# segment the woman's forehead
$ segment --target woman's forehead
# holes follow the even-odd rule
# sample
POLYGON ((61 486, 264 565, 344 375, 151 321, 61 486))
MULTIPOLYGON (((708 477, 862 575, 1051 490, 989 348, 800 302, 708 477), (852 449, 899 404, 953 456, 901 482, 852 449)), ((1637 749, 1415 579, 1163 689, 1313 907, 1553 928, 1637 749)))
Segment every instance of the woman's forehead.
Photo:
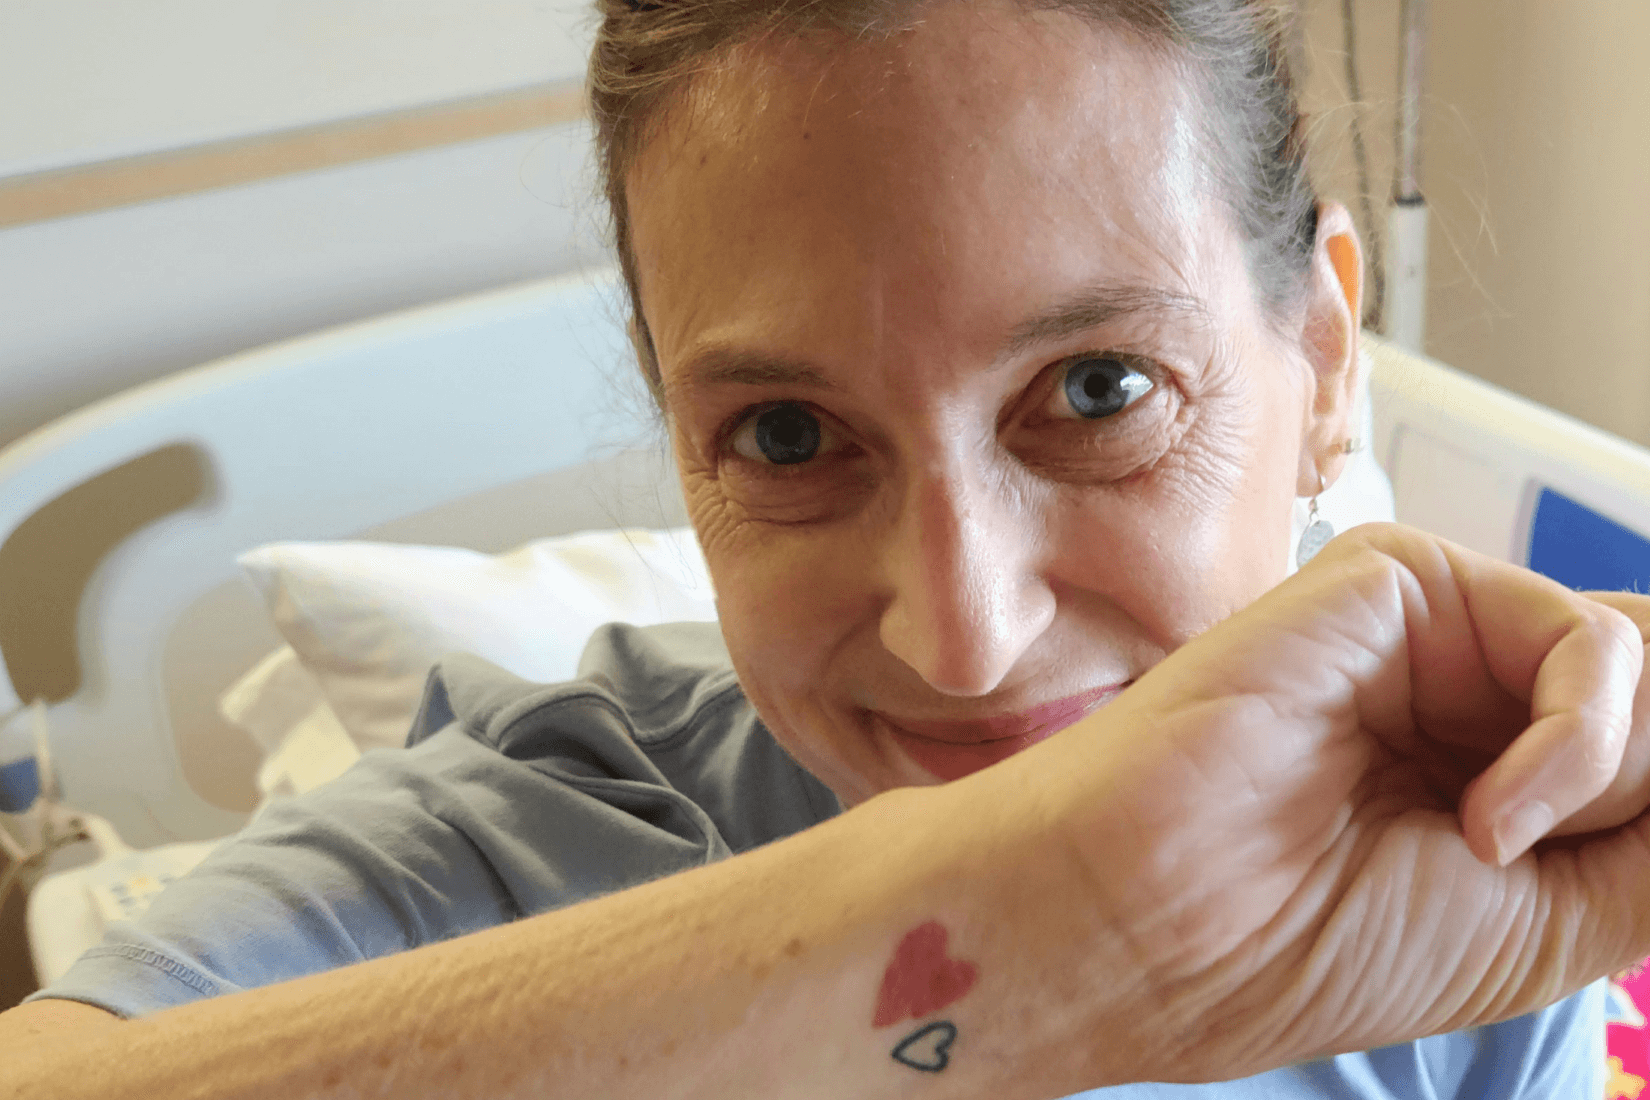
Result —
POLYGON ((642 304, 664 368, 702 342, 779 341, 781 351, 806 352, 825 340, 847 355, 856 340, 880 345, 933 338, 992 343, 1054 301, 1095 285, 1130 286, 1198 300, 1222 289, 1236 243, 1206 196, 1194 97, 1171 59, 1121 32, 1099 29, 1060 12, 1027 13, 1016 5, 937 4, 922 24, 878 43, 788 40, 746 50, 697 85, 640 156, 628 190, 642 304))

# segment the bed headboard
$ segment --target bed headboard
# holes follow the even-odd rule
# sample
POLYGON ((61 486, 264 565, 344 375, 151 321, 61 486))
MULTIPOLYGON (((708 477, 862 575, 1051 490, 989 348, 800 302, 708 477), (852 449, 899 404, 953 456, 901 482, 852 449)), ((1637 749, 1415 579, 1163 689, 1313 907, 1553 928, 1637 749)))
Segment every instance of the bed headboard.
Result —
POLYGON ((1525 565, 1578 589, 1650 591, 1650 453, 1626 441, 1431 360, 1372 340, 1371 402, 1374 414, 1373 452, 1393 482, 1397 519, 1493 556, 1525 565))
POLYGON ((531 283, 318 334, 196 368, 90 406, 0 451, 0 541, 75 488, 140 457, 169 452, 195 468, 200 490, 191 504, 137 530, 95 565, 75 613, 80 687, 49 710, 53 756, 68 802, 107 816, 134 845, 221 835, 239 826, 251 804, 252 746, 216 717, 216 695, 279 641, 233 561, 238 553, 270 540, 366 537, 500 549, 532 537, 627 524, 659 526, 684 522, 680 501, 625 340, 617 281, 606 271, 531 283))

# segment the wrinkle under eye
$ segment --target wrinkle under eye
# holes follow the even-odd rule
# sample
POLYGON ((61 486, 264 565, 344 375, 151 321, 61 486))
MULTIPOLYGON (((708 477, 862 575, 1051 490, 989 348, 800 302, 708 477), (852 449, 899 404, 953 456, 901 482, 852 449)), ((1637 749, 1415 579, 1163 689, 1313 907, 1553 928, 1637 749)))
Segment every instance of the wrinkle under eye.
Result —
POLYGON ((1111 357, 1086 357, 1073 362, 1067 369, 1063 384, 1064 394, 1071 409, 1081 418, 1098 419, 1116 414, 1150 391, 1153 385, 1150 379, 1121 360, 1111 357))

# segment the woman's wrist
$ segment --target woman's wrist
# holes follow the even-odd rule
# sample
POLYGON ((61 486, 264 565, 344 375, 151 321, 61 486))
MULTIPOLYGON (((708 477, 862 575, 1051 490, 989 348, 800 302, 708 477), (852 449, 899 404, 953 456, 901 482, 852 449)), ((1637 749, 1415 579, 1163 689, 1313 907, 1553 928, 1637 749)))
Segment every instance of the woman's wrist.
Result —
POLYGON ((892 791, 856 808, 867 837, 882 838, 857 851, 881 851, 897 872, 889 878, 884 917, 854 932, 852 958, 873 960, 880 996, 904 979, 910 1012, 878 1002, 868 1033, 889 1048, 928 1028, 952 1039, 947 1072, 981 1073, 978 1095, 1039 1097, 1162 1077, 1166 1069, 1153 1029, 1139 1026, 1157 1017, 1161 1005, 1113 918, 1109 892, 1098 888, 1094 873, 1096 848, 1071 844, 1071 821, 1047 796, 1053 785, 1047 768, 1071 769, 1070 754, 1048 753, 1031 767, 998 767, 946 786, 892 791))
POLYGON ((616 954, 623 943, 663 962, 650 979, 642 967, 615 1020, 660 1020, 659 1013, 634 1010, 661 976, 692 1008, 654 1036, 635 1031, 627 1037, 629 1063, 669 1096, 815 1096, 825 1084, 844 1095, 906 1097, 918 1086, 942 1095, 1040 1098, 1153 1077, 1152 1046, 1133 1026, 1148 1014, 1148 987, 1099 908, 1058 823, 1047 819, 1033 786, 963 782, 942 787, 893 790, 813 829, 720 865, 597 902, 582 915, 587 926, 604 928, 616 954))

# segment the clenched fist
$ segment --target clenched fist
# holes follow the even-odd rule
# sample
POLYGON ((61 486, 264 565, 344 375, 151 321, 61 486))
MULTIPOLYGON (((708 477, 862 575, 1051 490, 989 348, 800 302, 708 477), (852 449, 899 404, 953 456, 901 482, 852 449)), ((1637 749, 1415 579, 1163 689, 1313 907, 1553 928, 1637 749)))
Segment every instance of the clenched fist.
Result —
POLYGON ((1214 1080, 1504 1019, 1541 1008, 1650 952, 1650 718, 1650 691, 1640 681, 1650 597, 1586 595, 1407 528, 1378 525, 1343 535, 1300 573, 1239 614, 1184 646, 1104 709, 1003 767, 1037 769, 1043 793, 1083 871, 1078 904, 1091 907, 1135 964, 1133 974, 1093 976, 1139 990, 1135 1032, 1165 1035, 1174 1050, 1143 1052, 1142 1078, 1174 1065, 1179 1080, 1214 1080))

